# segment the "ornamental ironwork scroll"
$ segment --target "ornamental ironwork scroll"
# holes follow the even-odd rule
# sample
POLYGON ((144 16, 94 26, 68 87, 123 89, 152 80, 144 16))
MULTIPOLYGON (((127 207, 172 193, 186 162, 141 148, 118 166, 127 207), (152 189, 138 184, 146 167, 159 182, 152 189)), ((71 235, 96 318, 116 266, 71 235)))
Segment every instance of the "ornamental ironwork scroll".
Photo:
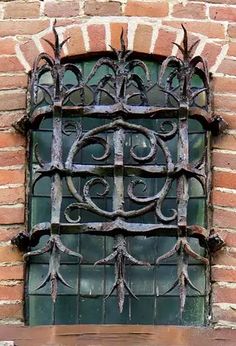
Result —
POLYGON ((108 297, 116 290, 120 312, 122 313, 126 292, 136 298, 126 280, 125 271, 126 264, 145 266, 149 264, 134 258, 127 248, 126 236, 163 236, 178 237, 175 246, 167 253, 156 259, 157 263, 177 253, 177 275, 176 280, 168 292, 178 286, 180 299, 180 310, 182 315, 185 305, 187 286, 199 292, 198 288, 193 285, 188 273, 188 265, 190 257, 209 265, 208 259, 199 255, 191 248, 188 239, 194 237, 199 239, 200 245, 213 252, 224 244, 221 239, 201 226, 188 224, 187 217, 189 198, 189 179, 196 178, 206 192, 207 188, 207 176, 206 153, 202 152, 202 160, 190 163, 189 154, 188 119, 197 119, 207 131, 217 135, 226 125, 222 118, 212 116, 208 69, 206 61, 200 56, 191 57, 197 41, 189 48, 187 32, 184 27, 183 47, 178 45, 182 58, 171 56, 163 61, 159 74, 159 81, 151 82, 147 65, 141 60, 131 58, 131 51, 127 51, 122 32, 120 39, 121 46, 119 51, 113 48, 114 57, 103 57, 98 60, 86 78, 78 65, 71 63, 64 63, 61 58, 61 51, 64 44, 69 38, 60 43, 54 23, 53 30, 56 43, 47 42, 54 50, 54 58, 42 52, 36 60, 31 73, 29 115, 15 126, 19 129, 25 127, 37 130, 43 118, 51 118, 53 123, 51 154, 51 162, 44 162, 36 145, 34 152, 38 167, 35 172, 32 187, 44 176, 51 177, 51 222, 36 224, 29 234, 21 233, 11 241, 27 253, 23 257, 37 256, 46 252, 50 254, 48 273, 38 288, 42 287, 50 280, 52 300, 56 302, 58 281, 65 285, 70 286, 60 274, 60 253, 83 258, 81 254, 71 251, 63 245, 61 238, 62 233, 86 233, 92 236, 101 235, 114 237, 114 249, 108 256, 97 261, 95 265, 114 263, 115 273, 114 283, 108 297), (129 152, 125 152, 125 144, 127 133, 140 134, 148 144, 146 152, 141 154, 135 145, 130 145, 129 152), (93 155, 95 164, 85 164, 76 158, 84 148, 97 144, 103 149, 100 156, 93 155), (75 120, 77 115, 81 117, 106 119, 103 124, 84 132, 80 122, 75 120), (97 204, 91 191, 98 186, 103 189, 96 195, 102 198, 110 194, 112 201, 112 207, 109 211, 97 204), (174 182, 176 185, 176 208, 167 212, 163 206, 164 201, 174 182), (143 178, 160 178, 163 184, 153 195, 145 194, 146 184, 143 178), (105 218, 105 222, 82 222, 79 213, 84 210, 105 218), (72 130, 75 134, 75 138, 68 152, 67 158, 63 160, 63 135, 70 135, 72 130), (68 190, 75 201, 62 210, 63 182, 65 180, 68 190), (152 129, 141 124, 134 119, 161 119, 159 129, 152 129), (150 212, 155 213, 156 223, 137 223, 133 221, 136 217, 145 215, 150 212), (176 136, 178 140, 177 158, 174 160, 166 142, 176 136), (43 235, 49 235, 49 239, 45 247, 30 252, 30 248, 36 246, 43 235), (103 66, 108 70, 94 85, 90 82, 103 66), (76 187, 73 178, 89 177, 80 190, 76 187), (192 82, 194 74, 200 76, 202 87, 195 87, 192 82), (73 75, 74 83, 66 82, 64 76, 68 71, 73 75), (163 155, 163 164, 156 164, 156 155, 163 155), (135 208, 127 208, 126 199, 136 204, 135 208), (64 213, 66 222, 61 222, 61 213, 64 213), (144 192, 140 195, 136 191, 142 187, 144 192), (65 120, 69 113, 74 120, 65 120), (110 133, 110 142, 104 134, 110 133), (49 83, 44 81, 45 74, 49 79, 49 83), (158 96, 162 101, 162 105, 158 104, 158 96), (129 177, 128 184, 124 178, 129 177))

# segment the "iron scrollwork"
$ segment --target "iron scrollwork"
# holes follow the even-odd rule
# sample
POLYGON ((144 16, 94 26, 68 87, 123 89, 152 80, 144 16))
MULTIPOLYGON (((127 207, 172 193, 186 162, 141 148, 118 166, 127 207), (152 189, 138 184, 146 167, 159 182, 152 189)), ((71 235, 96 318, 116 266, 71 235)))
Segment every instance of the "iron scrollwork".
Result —
POLYGON ((205 156, 198 162, 189 162, 188 118, 197 119, 206 129, 217 135, 226 126, 222 118, 211 116, 210 102, 209 74, 205 60, 199 56, 192 57, 192 51, 197 41, 189 48, 187 32, 184 27, 183 46, 178 47, 184 58, 169 57, 162 63, 158 82, 151 82, 148 68, 144 62, 138 59, 128 60, 132 52, 127 51, 122 31, 120 39, 121 50, 112 49, 116 58, 104 57, 98 60, 86 78, 77 64, 65 63, 61 60, 61 51, 64 44, 69 38, 60 43, 54 22, 53 29, 56 43, 46 42, 53 48, 54 58, 43 52, 36 60, 31 74, 30 95, 30 110, 28 118, 23 122, 33 129, 37 129, 44 118, 52 118, 53 124, 51 155, 51 162, 45 162, 40 156, 37 145, 34 150, 37 163, 37 168, 34 175, 33 188, 42 177, 51 177, 51 221, 35 225, 29 234, 21 234, 11 241, 21 249, 28 252, 23 257, 36 256, 48 252, 50 256, 48 273, 38 288, 42 287, 50 280, 52 298, 55 303, 57 292, 57 281, 69 286, 60 273, 60 253, 76 256, 82 261, 82 255, 68 249, 62 244, 61 235, 65 232, 70 233, 71 228, 74 232, 115 237, 113 251, 106 257, 97 261, 94 265, 114 264, 115 272, 115 280, 108 298, 116 288, 119 309, 122 313, 125 299, 125 291, 136 298, 126 280, 125 273, 126 264, 150 265, 133 257, 127 249, 126 236, 131 235, 159 236, 161 235, 177 237, 177 242, 171 250, 157 259, 157 263, 177 253, 177 279, 169 291, 178 285, 180 297, 180 310, 182 315, 185 305, 187 286, 199 292, 190 279, 188 269, 189 257, 194 258, 207 265, 209 261, 195 252, 191 247, 188 239, 192 237, 198 238, 201 245, 209 249, 219 249, 223 244, 219 237, 210 235, 206 229, 197 225, 188 225, 187 212, 189 197, 189 179, 195 177, 206 191, 206 173, 205 156), (84 132, 81 125, 78 121, 65 121, 64 116, 71 113, 92 118, 103 118, 107 120, 105 124, 84 132), (137 146, 131 146, 128 153, 124 153, 127 133, 140 134, 148 144, 148 150, 143 154, 138 153, 137 146), (101 146, 103 153, 99 156, 93 155, 94 164, 84 164, 75 160, 82 150, 94 144, 101 146), (143 193, 147 189, 145 177, 164 178, 164 185, 151 196, 136 194, 137 188, 143 187, 143 193), (107 210, 96 204, 91 192, 96 185, 102 187, 102 192, 97 192, 97 196, 103 197, 112 192, 112 210, 107 210), (177 206, 166 216, 163 203, 174 182, 176 182, 176 196, 177 206), (64 212, 66 223, 61 223, 62 205, 62 185, 63 179, 75 201, 67 206, 64 212), (103 217, 108 221, 81 223, 80 213, 83 209, 103 217), (128 121, 132 119, 160 119, 160 127, 159 131, 128 121), (75 138, 68 152, 66 160, 62 159, 62 135, 69 135, 75 132, 75 138), (135 223, 128 220, 145 215, 149 212, 154 212, 157 223, 135 223), (163 105, 149 103, 149 94, 157 87, 165 100, 163 105), (178 136, 177 162, 174 162, 166 141, 178 136), (94 86, 91 81, 99 69, 105 66, 109 71, 94 86), (46 234, 50 237, 45 247, 30 252, 30 247, 37 245, 41 237, 46 234), (74 183, 73 178, 89 177, 80 191, 74 183), (201 77, 202 87, 196 89, 192 84, 192 78, 196 74, 201 77), (64 76, 69 71, 75 76, 74 85, 66 84, 64 76), (164 156, 164 164, 156 164, 157 151, 164 156), (133 209, 125 205, 125 198, 139 206, 133 209), (112 145, 108 140, 104 134, 111 133, 112 145), (125 188, 124 177, 132 177, 125 188), (197 100, 201 94, 204 103, 200 106, 197 100), (113 177, 112 187, 108 182, 107 177, 113 177), (77 217, 72 217, 73 211, 77 211, 77 217), (104 97, 110 100, 104 104, 104 97), (46 74, 49 82, 44 81, 46 74), (127 163, 127 155, 131 161, 127 163))

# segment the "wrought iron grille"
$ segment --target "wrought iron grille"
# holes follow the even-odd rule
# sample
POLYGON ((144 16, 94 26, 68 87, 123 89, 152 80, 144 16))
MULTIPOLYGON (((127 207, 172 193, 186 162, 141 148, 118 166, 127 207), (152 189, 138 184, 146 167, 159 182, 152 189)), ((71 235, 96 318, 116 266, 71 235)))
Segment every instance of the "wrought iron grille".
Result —
POLYGON ((193 118, 207 131, 217 135, 226 125, 222 118, 212 116, 208 69, 205 60, 199 56, 192 57, 192 53, 197 41, 189 48, 187 34, 184 27, 183 47, 178 45, 182 58, 170 56, 161 65, 158 81, 153 82, 150 77, 148 66, 142 60, 130 58, 131 52, 126 49, 122 31, 120 39, 121 45, 120 50, 113 49, 114 57, 103 57, 98 60, 86 78, 80 68, 74 63, 64 63, 61 59, 61 50, 67 39, 60 44, 54 23, 55 43, 47 42, 53 48, 54 58, 45 53, 39 55, 33 66, 29 91, 29 115, 14 126, 21 130, 39 128, 44 119, 52 120, 52 139, 49 163, 42 159, 37 144, 34 149, 35 159, 37 163, 32 184, 33 190, 41 178, 51 177, 51 221, 36 224, 29 234, 21 233, 11 241, 25 252, 24 259, 49 252, 49 266, 47 275, 37 289, 44 287, 50 281, 52 301, 56 302, 58 282, 69 286, 60 272, 60 254, 78 257, 82 261, 84 256, 67 248, 62 241, 62 234, 88 234, 92 237, 107 236, 114 239, 113 249, 109 255, 97 261, 94 265, 103 265, 114 263, 115 272, 113 285, 107 299, 116 289, 120 313, 123 309, 126 293, 136 298, 126 280, 126 265, 148 266, 150 264, 133 257, 127 248, 126 236, 154 236, 177 237, 176 244, 168 252, 156 259, 156 264, 174 255, 177 255, 177 272, 175 281, 166 293, 178 286, 180 299, 180 315, 184 310, 187 288, 200 292, 191 281, 188 271, 188 265, 191 257, 208 266, 208 258, 196 253, 190 245, 189 239, 196 238, 207 251, 215 251, 224 244, 216 234, 210 234, 205 227, 188 223, 189 185, 192 178, 196 179, 206 194, 209 186, 207 150, 203 150, 201 160, 190 161, 189 132, 189 124, 193 118), (94 164, 88 164, 81 160, 81 151, 95 144, 102 149, 93 155, 94 164), (129 136, 141 135, 147 147, 141 152, 135 142, 126 144, 129 136), (165 201, 171 189, 176 191, 175 205, 171 211, 165 209, 165 201), (65 158, 63 152, 63 136, 72 135, 73 140, 65 158), (74 201, 64 208, 62 201, 64 184, 74 201), (48 235, 49 239, 44 247, 29 252, 30 247, 35 247, 43 235, 48 235), (177 138, 177 145, 175 158, 168 147, 167 141, 177 138), (82 222, 82 212, 87 212, 94 216, 92 222, 82 222), (101 202, 107 195, 112 202, 110 208, 104 207, 101 202), (92 120, 88 130, 83 128, 83 121, 86 117, 92 120), (108 72, 98 79, 96 74, 105 67, 108 72), (138 217, 142 217, 144 222, 136 222, 138 217), (149 185, 155 186, 150 194, 149 185), (80 178, 79 186, 75 181, 80 178), (70 81, 65 77, 69 73, 70 81))

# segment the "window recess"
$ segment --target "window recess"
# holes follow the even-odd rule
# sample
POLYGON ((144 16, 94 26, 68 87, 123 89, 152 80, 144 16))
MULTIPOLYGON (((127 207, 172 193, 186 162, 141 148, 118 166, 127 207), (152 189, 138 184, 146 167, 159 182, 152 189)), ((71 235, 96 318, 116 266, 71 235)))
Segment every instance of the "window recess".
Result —
POLYGON ((54 58, 42 52, 36 60, 32 70, 29 91, 29 114, 14 126, 22 131, 30 129, 31 160, 30 232, 20 234, 11 241, 25 252, 24 258, 30 260, 26 299, 30 315, 29 324, 88 323, 200 324, 206 323, 208 286, 205 279, 205 272, 209 262, 209 253, 223 247, 223 242, 214 231, 210 233, 207 212, 209 189, 209 134, 217 135, 226 125, 222 118, 212 116, 209 77, 206 61, 200 56, 191 57, 197 41, 189 48, 187 33, 184 27, 183 45, 178 47, 183 58, 170 56, 160 64, 154 60, 133 58, 126 48, 122 31, 120 50, 113 49, 113 55, 81 62, 63 62, 60 55, 64 42, 60 44, 54 23, 55 44, 48 42, 54 50, 54 58), (88 314, 94 309, 94 316, 88 314))

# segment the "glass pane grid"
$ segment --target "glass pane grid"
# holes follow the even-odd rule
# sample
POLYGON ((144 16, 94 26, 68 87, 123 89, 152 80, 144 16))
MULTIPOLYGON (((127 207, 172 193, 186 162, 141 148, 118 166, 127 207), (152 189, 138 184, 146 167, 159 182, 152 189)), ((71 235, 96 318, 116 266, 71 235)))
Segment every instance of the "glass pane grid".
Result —
MULTIPOLYGON (((165 252, 170 250, 174 245, 177 239, 169 237, 135 237, 128 239, 128 246, 130 254, 140 260, 151 262, 150 268, 133 265, 128 265, 126 271, 127 283, 139 300, 129 297, 126 291, 124 309, 123 313, 119 314, 115 290, 109 299, 103 300, 111 289, 114 282, 114 265, 99 265, 94 268, 94 262, 111 253, 113 245, 113 237, 66 234, 62 236, 64 244, 72 250, 83 254, 84 260, 81 265, 77 259, 62 254, 61 263, 61 272, 72 288, 59 285, 58 297, 54 308, 49 293, 50 281, 43 289, 35 290, 47 273, 49 255, 45 254, 37 258, 32 258, 29 270, 29 283, 27 300, 30 325, 44 324, 102 323, 157 324, 188 324, 201 325, 205 323, 205 306, 206 294, 205 267, 194 260, 190 260, 189 271, 191 280, 201 290, 200 294, 188 288, 186 306, 182 322, 179 318, 179 300, 178 287, 170 293, 164 294, 171 286, 177 277, 176 256, 168 260, 162 262, 159 266, 155 265, 155 260, 165 252)), ((47 176, 37 183, 31 199, 31 226, 41 222, 50 221, 50 193, 51 179, 47 176)), ((206 222, 206 194, 193 178, 190 184, 190 194, 188 214, 188 223, 205 226, 206 222)), ((190 161, 199 160, 206 146, 206 136, 201 124, 193 119, 189 119, 190 161)), ((45 119, 38 131, 34 131, 32 137, 33 145, 39 143, 39 152, 45 162, 50 162, 52 127, 51 119, 45 119)), ((125 165, 140 166, 130 155, 129 150, 137 144, 135 151, 137 155, 146 155, 149 149, 147 140, 133 131, 126 130, 125 157, 125 165)), ((100 145, 94 143, 76 155, 73 163, 87 165, 112 165, 114 160, 114 151, 111 147, 111 156, 102 162, 94 160, 91 155, 99 157, 104 151, 100 145)), ((95 127, 111 122, 103 117, 96 118, 76 117, 65 117, 64 124, 69 120, 75 120, 81 123, 83 134, 95 127)), ((147 191, 143 193, 142 188, 137 186, 137 197, 143 197, 154 194, 159 190, 160 179, 153 179, 155 183, 150 183, 150 178, 141 177, 147 184, 147 191)), ((130 119, 128 123, 139 124, 155 131, 159 131, 164 118, 155 120, 145 119, 130 119)), ((106 210, 112 210, 112 190, 103 199, 97 196, 99 189, 91 194, 94 202, 106 210)), ((63 134, 63 159, 65 159, 76 136, 76 132, 72 127, 67 135, 63 134)), ((173 184, 163 205, 167 215, 169 209, 176 208, 176 185, 173 184)), ((61 222, 66 222, 63 214, 65 209, 73 200, 64 181, 63 190, 63 205, 61 217, 61 222)), ((110 220, 90 212, 82 212, 82 222, 108 221, 110 220)), ((177 133, 175 137, 166 141, 167 146, 171 153, 174 164, 177 160, 177 133)), ((138 218, 130 219, 130 222, 156 223, 159 222, 153 212, 138 218)), ((158 147, 159 155, 157 159, 144 164, 160 166, 166 163, 160 147, 158 147)), ((80 194, 84 185, 93 175, 88 178, 80 177, 73 177, 80 194)), ((159 67, 156 63, 148 62, 151 69, 151 78, 155 82, 158 75, 159 67)), ((197 244, 196 239, 190 240, 192 248, 203 256, 205 251, 197 244)), ((82 70, 88 74, 95 62, 81 63, 82 70)), ((108 130, 103 134, 103 138, 112 143, 113 132, 108 130)), ((149 98, 161 105, 163 101, 161 99, 156 100, 156 92, 151 92, 149 98)), ((127 208, 140 206, 128 200, 127 193, 125 199, 127 208)), ((35 155, 32 155, 32 161, 31 174, 37 167, 35 155)), ((78 94, 71 97, 70 104, 75 104, 79 102, 78 94)), ((95 85, 99 79, 98 75, 91 80, 91 85, 95 85)), ((108 73, 109 68, 101 69, 100 74, 108 73)), ((70 83, 73 76, 68 75, 65 83, 70 83)), ((109 103, 108 99, 103 95, 103 104, 109 103)), ((41 243, 45 243, 48 237, 43 237, 41 243)), ((130 175, 126 180, 132 179, 130 175)), ((40 243, 35 249, 41 247, 40 243)))

